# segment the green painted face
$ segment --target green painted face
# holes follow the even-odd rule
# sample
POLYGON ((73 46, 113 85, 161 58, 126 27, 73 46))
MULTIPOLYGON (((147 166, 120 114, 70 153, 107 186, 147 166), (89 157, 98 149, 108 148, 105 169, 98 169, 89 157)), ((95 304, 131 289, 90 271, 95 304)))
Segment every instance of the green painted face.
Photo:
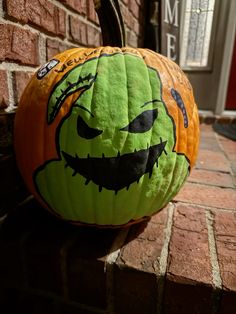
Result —
POLYGON ((161 95, 161 82, 157 71, 147 66, 141 58, 127 54, 106 55, 90 60, 68 72, 56 86, 53 91, 48 104, 48 124, 53 121, 67 97, 77 91, 82 90, 80 96, 72 103, 70 111, 58 126, 56 142, 58 153, 58 160, 49 161, 36 170, 35 180, 38 191, 51 208, 65 219, 69 220, 106 225, 118 225, 126 223, 130 220, 150 215, 165 205, 177 192, 186 178, 189 164, 184 156, 178 155, 173 151, 175 140, 173 119, 169 115, 161 95))

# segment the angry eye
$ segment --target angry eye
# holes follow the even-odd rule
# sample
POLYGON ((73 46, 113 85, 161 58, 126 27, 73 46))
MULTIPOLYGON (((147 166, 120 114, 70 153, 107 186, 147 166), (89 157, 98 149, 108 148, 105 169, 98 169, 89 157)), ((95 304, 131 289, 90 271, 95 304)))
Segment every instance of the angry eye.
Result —
POLYGON ((86 139, 91 139, 101 134, 102 132, 102 130, 95 129, 88 126, 86 122, 83 120, 81 116, 78 116, 77 121, 77 129, 78 135, 86 139))
POLYGON ((147 110, 140 114, 125 127, 120 129, 122 131, 127 131, 131 133, 143 133, 149 130, 150 130, 154 123, 154 122, 158 115, 158 110, 156 109, 152 109, 154 110, 147 110))

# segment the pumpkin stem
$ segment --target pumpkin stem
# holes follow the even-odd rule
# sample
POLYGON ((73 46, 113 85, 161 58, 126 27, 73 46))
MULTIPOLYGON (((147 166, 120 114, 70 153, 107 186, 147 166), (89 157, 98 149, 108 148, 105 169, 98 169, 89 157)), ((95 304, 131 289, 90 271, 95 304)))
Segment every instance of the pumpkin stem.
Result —
POLYGON ((105 46, 109 45, 110 46, 124 47, 126 44, 125 28, 119 4, 119 0, 94 0, 95 9, 98 15, 99 20, 102 32, 103 44, 105 46))

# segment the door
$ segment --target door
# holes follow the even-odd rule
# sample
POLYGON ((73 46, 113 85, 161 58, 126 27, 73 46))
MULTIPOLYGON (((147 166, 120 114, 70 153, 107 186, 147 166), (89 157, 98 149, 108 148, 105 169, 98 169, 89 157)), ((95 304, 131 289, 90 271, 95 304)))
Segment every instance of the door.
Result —
POLYGON ((236 90, 235 86, 236 78, 236 40, 234 43, 234 48, 233 55, 231 63, 231 67, 229 79, 227 94, 226 101, 226 105, 225 109, 228 110, 236 110, 236 90))
POLYGON ((215 113, 221 113, 224 109, 227 87, 225 84, 229 75, 229 70, 227 71, 227 61, 229 64, 230 45, 226 40, 229 36, 229 32, 234 32, 235 26, 232 27, 230 19, 235 20, 235 0, 229 0, 225 1, 217 0, 184 0, 184 6, 182 14, 182 31, 180 65, 187 75, 193 87, 195 98, 199 108, 203 110, 209 110, 215 113))

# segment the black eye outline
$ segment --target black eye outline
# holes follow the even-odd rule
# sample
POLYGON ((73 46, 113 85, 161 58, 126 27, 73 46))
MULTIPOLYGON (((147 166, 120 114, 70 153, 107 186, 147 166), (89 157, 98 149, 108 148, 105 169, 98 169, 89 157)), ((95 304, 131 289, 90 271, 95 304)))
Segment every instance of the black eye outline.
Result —
POLYGON ((87 139, 92 139, 96 137, 102 133, 103 131, 98 129, 92 128, 89 126, 87 124, 80 115, 78 115, 77 120, 77 132, 80 137, 87 139))
POLYGON ((147 110, 145 111, 140 114, 134 119, 126 126, 120 129, 120 131, 126 131, 132 133, 143 133, 149 131, 152 127, 156 118, 157 118, 158 114, 158 109, 156 108, 157 109, 147 110))

